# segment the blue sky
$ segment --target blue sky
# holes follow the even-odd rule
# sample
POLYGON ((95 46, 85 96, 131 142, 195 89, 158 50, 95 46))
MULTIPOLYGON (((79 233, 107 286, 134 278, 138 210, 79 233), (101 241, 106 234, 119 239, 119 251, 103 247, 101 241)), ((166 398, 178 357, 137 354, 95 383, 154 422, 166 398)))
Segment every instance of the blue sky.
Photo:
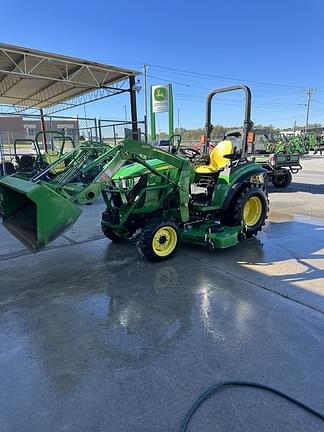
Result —
MULTIPOLYGON (((179 108, 180 126, 188 128, 202 127, 204 123, 204 100, 209 90, 239 82, 250 84, 253 95, 253 119, 256 123, 271 124, 281 127, 291 126, 295 120, 302 125, 305 120, 305 87, 315 88, 311 107, 310 120, 324 123, 324 41, 323 32, 324 4, 323 0, 285 0, 277 1, 235 0, 219 1, 215 0, 187 1, 177 0, 121 2, 98 0, 87 2, 74 0, 49 2, 32 0, 28 2, 4 2, 1 6, 0 40, 5 43, 15 44, 141 70, 143 63, 149 64, 149 84, 173 82, 176 114, 179 108)), ((228 125, 237 125, 241 118, 242 95, 231 94, 216 101, 212 122, 228 125)), ((125 96, 119 96, 87 106, 87 114, 104 118, 124 118, 125 96)), ((138 95, 139 117, 143 117, 143 91, 138 95)), ((158 128, 164 129, 165 118, 158 119, 158 128)))

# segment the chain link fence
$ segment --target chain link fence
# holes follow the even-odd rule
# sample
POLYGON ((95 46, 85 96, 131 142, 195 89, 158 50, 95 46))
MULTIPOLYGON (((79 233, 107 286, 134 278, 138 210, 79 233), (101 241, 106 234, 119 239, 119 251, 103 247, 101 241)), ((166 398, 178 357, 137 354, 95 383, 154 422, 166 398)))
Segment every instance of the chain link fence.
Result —
MULTIPOLYGON (((75 146, 84 140, 99 141, 109 144, 116 144, 123 139, 133 137, 132 122, 128 121, 111 120, 81 117, 48 116, 32 115, 17 115, 0 113, 0 165, 4 165, 4 161, 14 161, 15 155, 32 154, 36 153, 35 140, 42 153, 46 150, 58 150, 62 141, 62 133, 67 138, 64 148, 71 148, 71 143, 75 146), (45 130, 48 131, 46 134, 40 133, 45 130)), ((144 132, 144 121, 138 122, 138 137, 143 140, 145 139, 144 132)))
POLYGON ((58 139, 62 140, 62 134, 68 137, 68 141, 72 142, 76 145, 83 140, 91 140, 98 139, 97 121, 93 118, 66 117, 50 116, 30 115, 18 115, 6 114, 0 113, 0 156, 8 160, 12 159, 15 154, 14 146, 16 142, 16 151, 18 155, 28 152, 33 153, 35 149, 34 143, 36 139, 41 151, 44 151, 46 145, 47 149, 52 150, 58 149, 55 145, 58 139), (53 132, 45 135, 41 133, 44 130, 53 132))
MULTIPOLYGON (((132 127, 133 125, 131 121, 121 121, 100 119, 98 121, 98 127, 100 136, 100 140, 108 144, 117 144, 121 140, 129 138, 130 140, 133 136, 133 132, 132 127)), ((145 141, 145 132, 144 134, 145 126, 144 121, 137 121, 137 132, 139 140, 145 141)))

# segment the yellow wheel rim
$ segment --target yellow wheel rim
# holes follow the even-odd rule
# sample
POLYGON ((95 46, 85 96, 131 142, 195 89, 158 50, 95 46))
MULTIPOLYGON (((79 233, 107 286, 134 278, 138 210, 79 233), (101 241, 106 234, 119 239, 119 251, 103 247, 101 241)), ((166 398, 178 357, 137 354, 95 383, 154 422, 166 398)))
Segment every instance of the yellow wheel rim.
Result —
POLYGON ((259 222, 262 215, 262 203, 259 197, 255 196, 251 196, 246 202, 243 209, 243 221, 245 225, 249 226, 253 226, 257 224, 259 222))
POLYGON ((169 226, 165 226, 158 229, 154 235, 152 242, 152 246, 154 253, 158 256, 162 257, 170 255, 176 247, 178 239, 178 236, 176 231, 173 227, 169 226))

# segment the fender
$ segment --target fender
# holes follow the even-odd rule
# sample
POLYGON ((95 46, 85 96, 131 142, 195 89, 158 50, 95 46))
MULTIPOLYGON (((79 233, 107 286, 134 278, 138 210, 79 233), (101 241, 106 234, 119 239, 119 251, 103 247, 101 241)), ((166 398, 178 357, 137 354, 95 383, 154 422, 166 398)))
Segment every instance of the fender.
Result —
POLYGON ((231 185, 229 190, 224 201, 223 200, 222 210, 225 211, 229 208, 233 198, 238 191, 243 188, 245 183, 251 183, 250 178, 258 174, 267 174, 266 170, 260 167, 257 168, 252 170, 235 179, 235 180, 231 185))

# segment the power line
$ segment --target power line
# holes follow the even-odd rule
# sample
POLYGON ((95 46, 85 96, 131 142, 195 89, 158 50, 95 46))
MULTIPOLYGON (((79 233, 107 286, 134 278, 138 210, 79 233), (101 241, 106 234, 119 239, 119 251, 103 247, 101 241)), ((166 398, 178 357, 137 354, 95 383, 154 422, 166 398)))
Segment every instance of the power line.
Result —
MULTIPOLYGON (((257 102, 252 104, 255 107, 276 108, 281 109, 287 107, 291 108, 294 104, 292 103, 287 103, 275 102, 269 103, 265 102, 263 103, 257 102)), ((200 101, 205 102, 206 98, 202 96, 190 95, 188 95, 180 93, 176 93, 175 98, 186 98, 187 100, 194 101, 200 101)), ((242 105, 242 101, 236 100, 231 98, 224 98, 220 97, 216 100, 222 103, 224 102, 228 104, 231 102, 231 104, 236 106, 240 106, 242 105)))
POLYGON ((159 77, 149 74, 147 74, 148 77, 159 80, 168 81, 170 83, 183 86, 187 87, 191 87, 191 85, 184 83, 172 80, 170 80, 167 78, 159 77))
MULTIPOLYGON (((150 69, 164 71, 167 76, 169 75, 182 77, 184 81, 170 79, 164 76, 156 75, 149 75, 151 79, 169 82, 175 85, 181 86, 192 89, 197 89, 210 90, 210 87, 203 87, 198 84, 207 85, 207 82, 203 83, 198 83, 196 78, 200 77, 208 80, 213 79, 215 80, 241 82, 252 83, 256 85, 282 88, 291 89, 306 89, 304 87, 300 86, 277 83, 262 81, 250 80, 246 80, 230 77, 221 76, 200 72, 190 71, 188 70, 150 64, 150 69)), ((289 98, 298 98, 298 93, 285 95, 281 94, 277 96, 273 95, 268 96, 263 96, 263 100, 269 100, 269 103, 254 103, 253 106, 257 108, 265 108, 273 110, 286 110, 293 107, 299 103, 297 102, 285 100, 285 101, 276 100, 274 99, 289 98)), ((206 101, 204 97, 193 95, 178 94, 174 97, 180 101, 203 104, 206 101)), ((306 104, 302 104, 306 107, 306 128, 307 130, 309 120, 310 106, 314 89, 308 89, 306 91, 307 97, 306 104), (310 90, 311 90, 311 95, 307 93, 310 90)), ((225 105, 236 107, 241 103, 227 100, 224 104, 225 105)), ((321 105, 324 105, 320 101, 315 101, 321 105)), ((321 90, 319 88, 319 94, 321 94, 321 90)))
POLYGON ((223 76, 212 74, 181 69, 174 68, 163 66, 151 64, 149 66, 159 69, 180 72, 186 74, 203 77, 210 78, 214 78, 225 81, 242 82, 246 82, 253 83, 258 85, 271 86, 286 88, 293 88, 304 89, 304 86, 301 86, 285 84, 253 80, 248 80, 241 78, 236 78, 223 76))
MULTIPOLYGON (((169 82, 173 84, 183 86, 189 88, 193 88, 206 90, 210 90, 210 87, 201 87, 191 83, 191 84, 186 83, 177 81, 171 79, 171 81, 168 77, 164 77, 153 75, 147 75, 150 77, 157 80, 169 82)), ((292 103, 283 103, 279 101, 278 102, 274 100, 272 103, 266 103, 262 105, 266 107, 271 106, 276 106, 281 107, 279 106, 286 107, 290 107, 294 104, 292 103)), ((298 95, 279 95, 278 98, 281 98, 294 97, 298 95)), ((190 95, 190 97, 197 97, 198 99, 198 96, 190 95)), ((253 106, 257 106, 257 104, 253 104, 255 105, 253 106)), ((258 104, 260 107, 261 105, 262 104, 258 104)))

